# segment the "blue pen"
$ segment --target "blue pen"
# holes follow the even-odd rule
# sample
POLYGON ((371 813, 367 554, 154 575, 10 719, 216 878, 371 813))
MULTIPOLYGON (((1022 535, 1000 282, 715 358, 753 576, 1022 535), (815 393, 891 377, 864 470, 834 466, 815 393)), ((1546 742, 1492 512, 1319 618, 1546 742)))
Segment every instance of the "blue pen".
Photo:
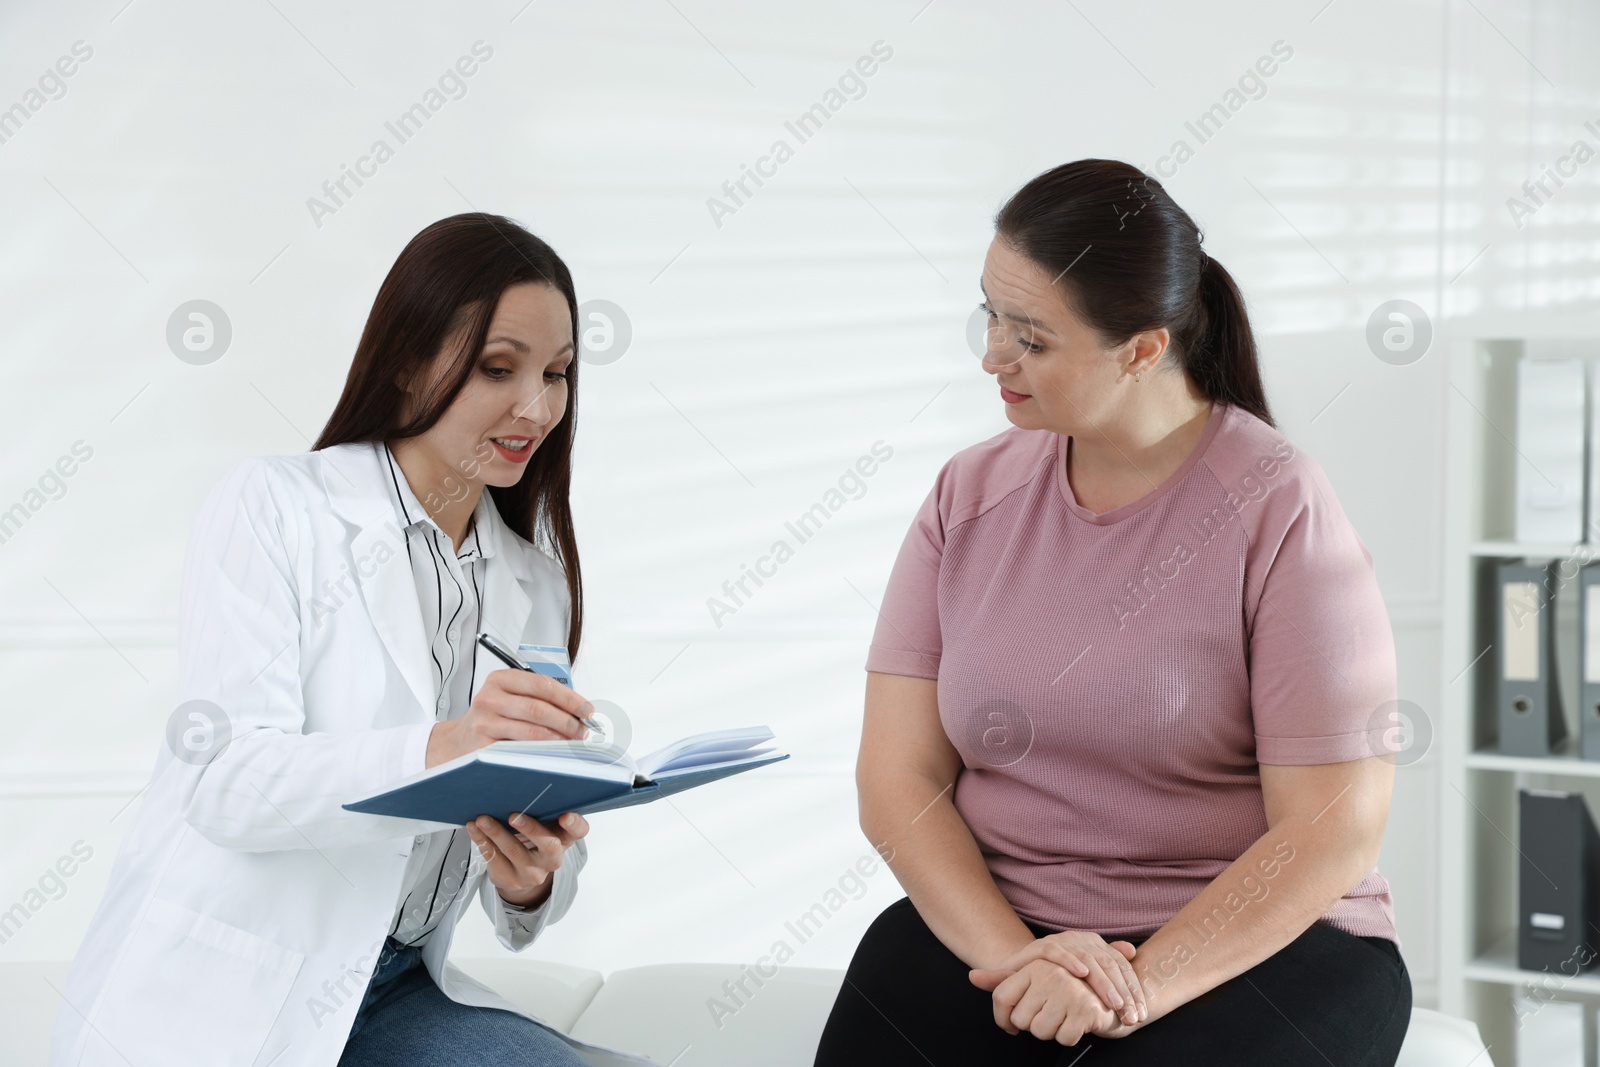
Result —
MULTIPOLYGON (((515 655, 496 639, 485 631, 477 635, 477 642, 512 668, 541 674, 519 660, 515 655)), ((581 722, 592 731, 603 733, 603 727, 592 717, 579 717, 581 722)))

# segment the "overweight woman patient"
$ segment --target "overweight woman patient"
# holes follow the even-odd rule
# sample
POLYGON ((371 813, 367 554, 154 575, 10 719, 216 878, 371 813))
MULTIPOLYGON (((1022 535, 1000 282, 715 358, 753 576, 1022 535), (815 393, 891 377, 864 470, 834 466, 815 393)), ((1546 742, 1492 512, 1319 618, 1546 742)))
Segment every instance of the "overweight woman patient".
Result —
POLYGON ((577 380, 577 303, 569 270, 549 246, 505 218, 473 213, 437 221, 407 244, 378 290, 341 397, 312 452, 238 462, 206 498, 188 540, 179 612, 178 705, 150 781, 70 974, 55 1030, 50 1064, 128 1067, 461 1065, 546 1067, 645 1061, 564 1038, 446 962, 455 925, 475 896, 507 949, 521 950, 570 908, 585 856, 586 820, 571 811, 548 825, 508 811, 451 830, 341 810, 340 803, 499 740, 582 738, 583 697, 542 674, 501 668, 473 639, 484 630, 505 642, 565 645, 575 659, 582 629, 581 581, 569 501, 577 380))
POLYGON ((1124 163, 1082 159, 1034 178, 1002 207, 980 277, 989 330, 983 362, 1013 427, 947 461, 907 534, 892 571, 871 647, 857 778, 861 825, 908 894, 876 918, 858 947, 821 1039, 816 1065, 1061 1065, 1394 1065, 1410 1018, 1411 988, 1395 935, 1389 886, 1375 868, 1393 785, 1388 709, 1397 689, 1392 637, 1370 558, 1319 466, 1274 428, 1242 299, 1229 273, 1203 250, 1197 226, 1156 181, 1124 163))

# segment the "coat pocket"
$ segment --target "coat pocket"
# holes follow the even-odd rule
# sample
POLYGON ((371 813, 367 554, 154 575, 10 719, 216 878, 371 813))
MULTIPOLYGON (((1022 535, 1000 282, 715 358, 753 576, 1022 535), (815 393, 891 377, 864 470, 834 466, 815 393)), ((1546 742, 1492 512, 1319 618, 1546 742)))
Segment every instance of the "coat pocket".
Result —
POLYGON ((168 901, 153 897, 132 932, 92 1019, 92 1034, 132 1063, 231 1065, 251 1065, 277 1020, 305 956, 258 935, 168 901))

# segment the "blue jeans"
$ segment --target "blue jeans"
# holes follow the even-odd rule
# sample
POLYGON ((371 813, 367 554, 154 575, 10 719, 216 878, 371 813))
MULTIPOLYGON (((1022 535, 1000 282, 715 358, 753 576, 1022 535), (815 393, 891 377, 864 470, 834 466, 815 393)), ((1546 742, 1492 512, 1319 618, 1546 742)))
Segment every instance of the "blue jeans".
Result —
POLYGON ((587 1062, 554 1032, 522 1016, 509 1011, 458 1004, 442 993, 422 962, 420 947, 405 947, 391 937, 385 942, 338 1065, 343 1067, 587 1067, 587 1062))

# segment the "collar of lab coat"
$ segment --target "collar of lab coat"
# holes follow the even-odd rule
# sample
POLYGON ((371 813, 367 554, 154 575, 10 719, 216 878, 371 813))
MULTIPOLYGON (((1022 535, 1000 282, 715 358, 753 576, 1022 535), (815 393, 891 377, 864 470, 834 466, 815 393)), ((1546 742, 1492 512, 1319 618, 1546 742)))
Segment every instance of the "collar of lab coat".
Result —
MULTIPOLYGON (((388 477, 380 442, 354 442, 320 449, 322 482, 334 512, 358 529, 350 545, 355 574, 376 630, 422 708, 431 714, 437 703, 421 609, 402 531, 383 480, 388 477)), ((521 549, 524 543, 506 527, 486 490, 477 509, 481 530, 497 549, 485 559, 484 628, 512 648, 521 642, 533 601, 525 586, 534 580, 529 564, 521 549)))

